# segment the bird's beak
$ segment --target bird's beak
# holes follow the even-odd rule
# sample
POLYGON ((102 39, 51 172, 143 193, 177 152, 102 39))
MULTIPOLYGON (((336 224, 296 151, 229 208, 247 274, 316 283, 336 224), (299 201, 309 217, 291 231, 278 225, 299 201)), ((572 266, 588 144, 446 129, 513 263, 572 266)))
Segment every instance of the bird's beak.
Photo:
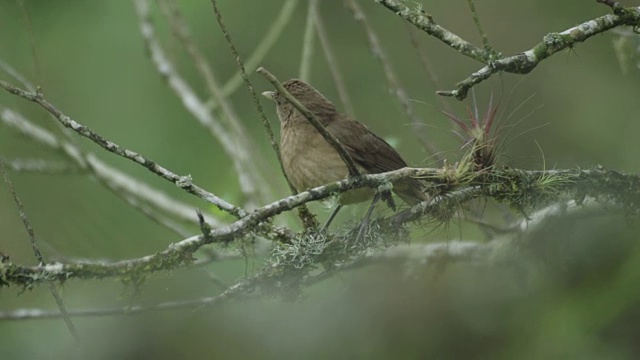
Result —
POLYGON ((275 92, 273 91, 264 91, 266 92, 262 92, 261 95, 268 99, 272 101, 276 101, 274 99, 275 92))

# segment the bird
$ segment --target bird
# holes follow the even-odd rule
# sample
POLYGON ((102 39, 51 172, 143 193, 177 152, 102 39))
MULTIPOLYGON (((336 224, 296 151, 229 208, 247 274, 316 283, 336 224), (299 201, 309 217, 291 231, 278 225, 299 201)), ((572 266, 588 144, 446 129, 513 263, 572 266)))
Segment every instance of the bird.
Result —
MULTIPOLYGON (((277 91, 266 91, 261 94, 275 103, 281 129, 280 136, 280 146, 281 160, 286 176, 297 191, 302 191, 344 179, 349 175, 348 167, 337 151, 304 116, 277 91)), ((291 79, 281 83, 284 88, 316 117, 326 129, 331 134, 341 143, 356 165, 361 174, 376 174, 404 168, 407 164, 398 152, 388 143, 362 123, 339 111, 333 103, 311 85, 299 79, 291 79)), ((338 199, 338 205, 322 228, 326 229, 342 206, 361 202, 374 198, 365 218, 367 223, 374 205, 381 198, 395 211, 395 205, 389 193, 378 193, 372 188, 359 188, 342 193, 338 199)), ((393 192, 411 206, 428 199, 423 186, 416 179, 406 178, 394 183, 393 192)))

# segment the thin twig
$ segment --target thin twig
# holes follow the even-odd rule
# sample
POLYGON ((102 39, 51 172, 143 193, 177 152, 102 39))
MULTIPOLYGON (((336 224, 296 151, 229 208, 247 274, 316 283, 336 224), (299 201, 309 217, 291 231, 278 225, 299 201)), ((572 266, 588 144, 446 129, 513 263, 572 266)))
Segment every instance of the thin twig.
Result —
MULTIPOLYGON (((18 208, 19 215, 28 234, 32 249, 36 258, 39 263, 39 266, 45 266, 46 264, 45 260, 38 246, 34 230, 27 216, 24 206, 19 197, 9 177, 5 167, 4 161, 0 158, 0 171, 9 190, 18 208)), ((54 284, 49 282, 49 289, 59 309, 59 311, 63 318, 66 326, 69 332, 77 343, 80 344, 80 337, 74 324, 68 314, 64 303, 54 284)))
POLYGON ((328 65, 340 100, 343 106, 345 113, 351 117, 356 118, 356 113, 349 96, 345 82, 340 70, 335 53, 334 53, 322 18, 316 6, 313 12, 317 33, 328 65))
POLYGON ((257 189, 256 181, 262 176, 253 173, 256 169, 246 148, 237 144, 234 137, 230 135, 226 128, 215 118, 205 104, 199 98, 195 92, 178 72, 175 67, 166 56, 162 47, 155 35, 155 29, 150 17, 149 0, 134 0, 135 7, 139 22, 140 32, 150 53, 151 59, 157 70, 166 80, 167 84, 181 101, 183 105, 193 116, 221 145, 223 149, 234 165, 242 191, 250 200, 255 197, 257 189))
POLYGON ((347 151, 337 138, 327 131, 320 121, 316 118, 314 114, 305 107, 283 87, 279 80, 264 67, 260 67, 256 71, 264 76, 277 90, 280 95, 284 97, 287 101, 299 111, 334 148, 338 153, 347 166, 350 176, 356 176, 360 174, 354 161, 347 151))
POLYGON ((190 236, 193 233, 188 231, 180 225, 160 214, 156 210, 151 208, 142 202, 137 197, 127 194, 121 193, 117 188, 113 187, 109 184, 104 185, 117 196, 123 199, 129 205, 141 212, 148 218, 154 222, 162 226, 183 238, 190 236))
POLYGON ((160 8, 168 22, 174 35, 185 49, 187 53, 191 58, 197 70, 202 76, 209 91, 214 100, 221 108, 225 115, 224 119, 228 121, 244 146, 250 146, 246 129, 240 120, 235 111, 231 102, 223 94, 220 86, 212 69, 209 65, 204 55, 193 40, 192 36, 187 23, 175 0, 158 0, 160 8))
POLYGON ((620 15, 624 13, 624 7, 618 2, 611 0, 596 0, 597 3, 601 3, 606 5, 610 7, 614 13, 620 15))
MULTIPOLYGON (((77 310, 70 310, 67 314, 71 317, 94 317, 120 315, 125 316, 136 315, 154 311, 188 308, 196 309, 205 306, 209 306, 221 303, 237 297, 244 292, 252 288, 254 281, 244 280, 228 288, 222 293, 212 297, 206 297, 198 299, 165 302, 153 305, 136 305, 124 307, 104 308, 77 310)), ((59 313, 41 309, 19 309, 12 311, 0 312, 0 321, 10 321, 57 318, 61 316, 59 313)))
POLYGON ((541 61, 562 50, 569 49, 591 37, 622 25, 636 26, 640 21, 640 7, 624 8, 624 15, 609 14, 590 20, 559 33, 550 33, 544 36, 542 41, 530 49, 513 56, 500 58, 492 61, 486 66, 473 73, 469 77, 458 83, 455 90, 437 92, 438 95, 455 97, 460 100, 466 98, 468 91, 474 86, 486 80, 496 73, 505 72, 519 74, 526 74, 532 71, 541 61))
POLYGON ((180 176, 168 170, 149 159, 135 152, 122 147, 106 139, 89 128, 75 121, 60 111, 52 104, 47 101, 40 92, 33 93, 25 91, 12 84, 0 80, 0 86, 10 93, 36 103, 41 106, 55 117, 64 126, 71 129, 80 135, 89 139, 106 150, 136 163, 146 168, 150 171, 166 180, 170 181, 180 188, 200 198, 237 217, 242 217, 246 215, 246 211, 224 200, 192 183, 190 176, 180 176))
POLYGON ((421 65, 424 71, 435 86, 438 87, 439 82, 439 78, 437 73, 434 69, 432 65, 428 55, 424 49, 420 44, 419 40, 417 36, 417 30, 407 22, 404 22, 407 32, 409 36, 410 43, 416 52, 421 65))
MULTIPOLYGON (((281 171, 293 195, 298 193, 286 174, 282 160, 280 150, 271 126, 265 114, 259 99, 253 86, 246 72, 245 66, 231 38, 230 34, 227 30, 217 5, 216 0, 211 0, 217 22, 236 61, 243 80, 250 94, 261 119, 263 125, 279 162, 281 171)), ((308 210, 306 206, 299 208, 299 216, 305 228, 315 228, 318 224, 314 216, 308 210)))
MULTIPOLYGON (((194 206, 180 201, 153 187, 109 165, 101 160, 96 156, 92 154, 87 154, 86 159, 94 176, 103 184, 108 184, 108 188, 113 188, 120 197, 133 196, 152 206, 157 209, 182 221, 193 224, 197 223, 193 213, 194 206)), ((215 227, 223 226, 223 222, 209 214, 205 215, 208 223, 215 227)))
POLYGON ((481 25, 479 17, 476 9, 475 6, 474 0, 467 0, 467 3, 469 7, 472 14, 473 19, 477 29, 482 39, 483 45, 485 50, 489 52, 493 51, 492 50, 487 36, 481 25))
POLYGON ((303 49, 300 63, 299 78, 306 82, 310 81, 311 68, 313 60, 315 41, 315 27, 316 27, 313 14, 316 10, 318 5, 318 0, 309 0, 308 3, 307 15, 305 29, 303 40, 303 49))
MULTIPOLYGON (((27 120, 18 113, 0 105, 0 124, 5 124, 15 128, 23 134, 40 143, 60 152, 78 164, 79 167, 88 169, 102 184, 106 182, 118 190, 118 196, 125 196, 130 195, 136 197, 164 212, 189 223, 194 223, 196 219, 193 212, 193 206, 177 200, 139 180, 132 177, 116 168, 110 166, 100 160, 92 154, 83 155, 81 150, 69 143, 60 140, 48 131, 37 126, 27 120)), ((287 229, 264 223, 257 229, 261 235, 269 239, 286 243, 290 242, 293 236, 291 232, 287 229)), ((207 213, 205 217, 208 223, 216 227, 224 226, 223 222, 207 213)))
MULTIPOLYGON (((250 55, 245 63, 245 72, 253 72, 260 64, 266 55, 280 37, 285 27, 291 19, 299 0, 286 0, 283 5, 278 15, 266 33, 264 37, 258 44, 252 54, 250 55)), ((241 71, 238 71, 225 83, 222 89, 223 95, 227 97, 234 93, 243 83, 243 76, 241 71)))
POLYGON ((16 172, 28 172, 46 174, 60 174, 64 175, 84 173, 84 169, 77 167, 72 164, 41 159, 14 159, 6 161, 6 166, 16 172))
POLYGON ((359 22, 367 36, 370 49, 374 56, 380 61, 391 93, 394 94, 401 105, 411 124, 418 139, 424 148, 440 163, 443 161, 440 152, 426 134, 423 120, 416 115, 406 90, 402 86, 390 60, 382 49, 378 37, 359 4, 356 0, 345 0, 347 5, 352 12, 355 19, 359 22))
POLYGON ((36 87, 22 75, 22 74, 7 63, 0 59, 0 69, 2 70, 12 77, 17 81, 24 87, 29 91, 34 92, 36 91, 36 87))
POLYGON ((161 9, 170 25, 173 34, 183 46, 204 79, 211 96, 220 107, 224 115, 223 119, 228 121, 235 135, 237 152, 248 155, 248 159, 244 159, 252 171, 248 171, 249 179, 245 176, 240 176, 241 189, 245 189, 243 192, 250 202, 244 207, 251 208, 257 207, 256 200, 262 201, 272 197, 269 193, 270 186, 256 186, 264 183, 261 168, 264 169, 264 163, 261 153, 255 150, 254 142, 250 140, 245 127, 236 112, 231 101, 224 95, 213 71, 207 62, 205 57, 192 39, 188 26, 175 0, 158 0, 161 9), (259 199, 254 199, 254 192, 259 195, 259 199), (248 184, 245 179, 250 180, 248 184))
MULTIPOLYGON (((261 119, 270 141, 280 163, 281 163, 280 152, 273 130, 266 116, 252 84, 247 75, 244 64, 224 24, 221 14, 218 9, 216 1, 212 0, 212 4, 217 21, 232 53, 237 63, 242 79, 250 94, 261 119)), ((284 170, 282 170, 283 174, 284 170)))
MULTIPOLYGON (((417 55, 422 68, 429 78, 433 84, 435 88, 440 88, 440 83, 439 78, 437 73, 434 69, 429 58, 429 56, 421 45, 417 36, 417 29, 407 22, 404 22, 406 28, 409 35, 409 40, 417 55)), ((451 107, 447 101, 442 97, 438 96, 439 101, 443 107, 447 112, 452 113, 451 107)))
MULTIPOLYGON (((505 72, 517 74, 526 74, 533 70, 541 61, 560 51, 571 48, 593 36, 607 31, 616 27, 625 25, 637 27, 640 22, 640 6, 634 7, 616 7, 613 14, 609 14, 590 20, 559 33, 550 33, 544 36, 543 41, 528 50, 509 57, 503 57, 500 53, 477 47, 464 40, 455 34, 435 23, 432 17, 419 7, 412 9, 399 0, 375 0, 379 3, 418 28, 448 45, 464 55, 486 64, 485 66, 457 84, 457 89, 448 91, 437 91, 438 95, 455 97, 460 100, 465 99, 470 89, 498 72, 505 72)), ((613 2, 607 0, 602 2, 608 5, 613 2)))
POLYGON ((44 265, 45 261, 43 256, 38 246, 33 228, 30 223, 28 219, 23 205, 17 194, 13 185, 11 181, 8 176, 3 159, 0 159, 0 171, 7 186, 18 208, 19 214, 25 228, 28 234, 32 249, 37 260, 40 265, 44 265))
POLYGON ((42 81, 41 77, 42 75, 40 62, 35 42, 35 34, 31 17, 24 3, 24 0, 19 0, 18 4, 22 10, 25 23, 27 30, 34 69, 34 77, 40 81, 42 81))
MULTIPOLYGON (((61 140, 47 130, 32 123, 19 113, 9 108, 3 108, 0 104, 0 124, 6 125, 17 130, 23 135, 36 142, 59 152, 65 156, 77 166, 78 171, 87 171, 97 179, 102 184, 106 184, 118 190, 118 194, 125 193, 140 198, 145 202, 174 217, 188 223, 195 223, 192 206, 170 197, 165 193, 107 164, 91 153, 85 155, 79 147, 61 140)), ((222 222, 211 215, 207 215, 207 221, 216 227, 222 226, 222 222)))

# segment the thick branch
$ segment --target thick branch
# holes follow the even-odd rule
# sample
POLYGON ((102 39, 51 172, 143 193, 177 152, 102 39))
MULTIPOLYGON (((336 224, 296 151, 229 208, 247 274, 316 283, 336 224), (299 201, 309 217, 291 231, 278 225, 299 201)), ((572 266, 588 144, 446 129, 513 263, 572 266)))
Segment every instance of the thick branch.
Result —
MULTIPOLYGON (((74 278, 81 279, 116 277, 133 277, 146 276, 154 272, 173 269, 188 266, 192 261, 192 254, 204 245, 213 242, 228 242, 254 231, 267 231, 262 226, 267 219, 311 201, 318 200, 354 189, 363 187, 376 188, 383 184, 410 177, 417 178, 447 187, 446 173, 438 169, 405 168, 385 173, 362 175, 325 185, 279 200, 254 211, 245 217, 223 228, 211 230, 208 236, 194 236, 171 245, 165 250, 153 255, 111 263, 55 264, 39 267, 22 267, 11 263, 5 258, 0 261, 0 285, 19 285, 28 287, 47 282, 74 278)), ((458 210, 459 205, 480 195, 508 202, 514 206, 535 205, 539 203, 536 198, 550 200, 544 196, 562 191, 572 191, 577 199, 589 196, 615 204, 634 214, 640 213, 640 177, 601 169, 580 170, 525 171, 510 169, 496 171, 486 176, 479 176, 467 182, 467 190, 445 192, 425 204, 419 204, 407 213, 399 213, 397 218, 391 218, 391 225, 415 220, 425 215, 434 215, 435 206, 445 207, 451 205, 450 211, 458 210), (481 194, 475 193, 480 186, 481 194), (554 188, 549 184, 556 181, 554 188)), ((551 200, 557 200, 555 194, 551 200)), ((451 183, 460 181, 453 179, 451 183)))
MULTIPOLYGON (((353 189, 367 186, 375 188, 384 183, 405 177, 437 173, 439 170, 406 168, 387 173, 368 175, 362 175, 322 186, 280 200, 258 209, 241 219, 225 227, 218 229, 213 229, 206 237, 202 235, 191 237, 171 245, 166 249, 156 254, 134 259, 108 263, 51 264, 46 266, 38 267, 24 267, 13 264, 6 259, 0 262, 0 285, 18 285, 29 287, 47 282, 71 279, 98 279, 110 277, 135 277, 146 276, 154 272, 179 268, 187 266, 192 262, 192 254, 204 245, 214 242, 228 242, 260 228, 260 223, 276 215, 311 201, 318 200, 353 189)), ((279 238, 278 234, 272 234, 271 238, 279 238)))

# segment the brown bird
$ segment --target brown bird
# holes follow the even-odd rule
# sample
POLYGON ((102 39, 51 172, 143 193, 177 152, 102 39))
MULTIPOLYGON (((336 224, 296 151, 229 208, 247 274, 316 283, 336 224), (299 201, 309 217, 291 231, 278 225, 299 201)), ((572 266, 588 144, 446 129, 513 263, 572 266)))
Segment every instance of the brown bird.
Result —
MULTIPOLYGON (((348 168, 336 150, 299 111, 277 92, 268 91, 261 94, 275 102, 281 126, 281 134, 280 147, 283 166, 287 176, 296 190, 302 191, 332 182, 345 179, 348 174, 348 168)), ((312 113, 333 136, 342 144, 356 164, 360 173, 369 174, 386 172, 406 167, 406 163, 394 148, 361 123, 338 111, 334 104, 313 87, 301 80, 291 79, 282 84, 285 89, 312 113)), ((381 197, 395 210, 391 197, 387 194, 376 195, 376 190, 368 188, 359 188, 341 194, 338 207, 331 215, 324 228, 327 227, 342 205, 356 203, 375 198, 365 218, 367 220, 376 201, 381 197)), ((413 205, 427 198, 420 183, 414 179, 404 179, 394 183, 393 191, 406 202, 413 205)))

